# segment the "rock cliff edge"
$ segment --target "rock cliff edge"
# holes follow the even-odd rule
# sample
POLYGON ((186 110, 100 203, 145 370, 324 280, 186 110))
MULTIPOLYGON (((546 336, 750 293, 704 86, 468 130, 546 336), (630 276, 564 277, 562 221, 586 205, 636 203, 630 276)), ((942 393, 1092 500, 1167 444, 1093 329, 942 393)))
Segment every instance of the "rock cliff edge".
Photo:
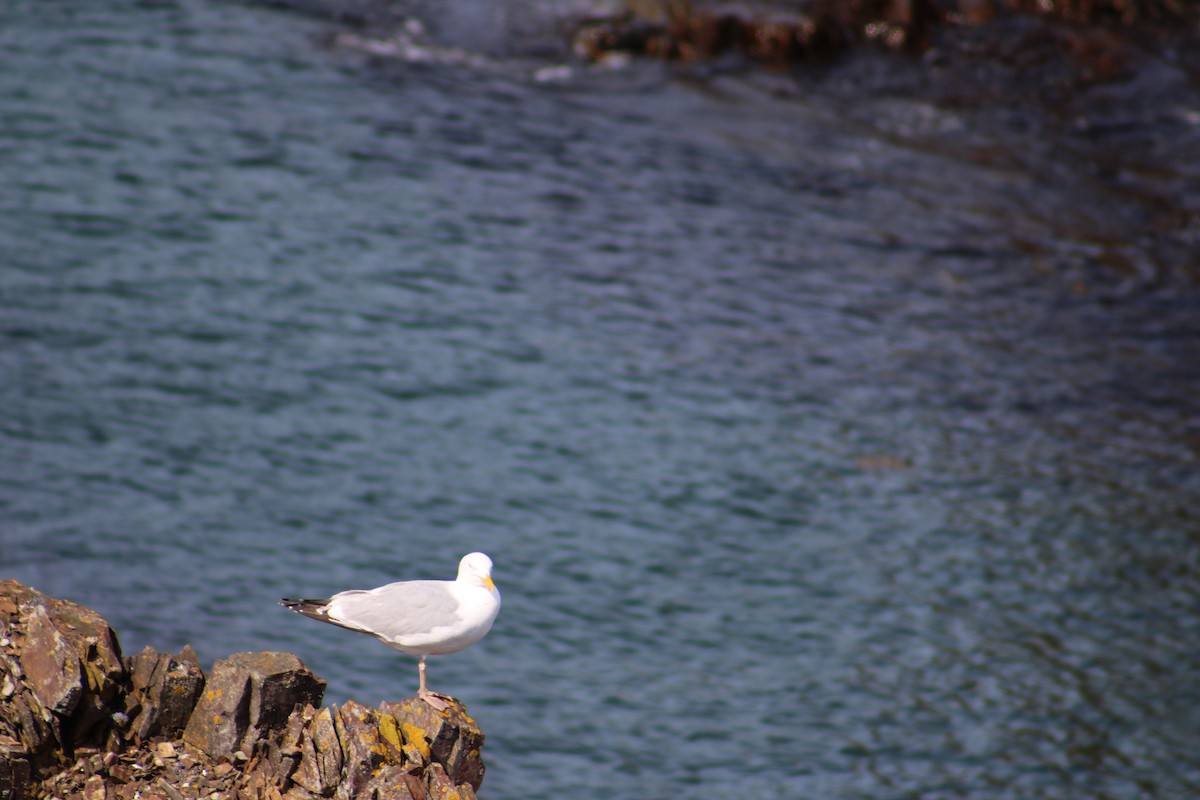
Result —
POLYGON ((56 797, 71 800, 314 800, 318 798, 398 800, 472 800, 483 779, 482 732, 457 700, 441 713, 415 697, 375 709, 353 702, 320 708, 326 684, 291 653, 239 653, 216 661, 206 676, 190 646, 174 656, 147 648, 132 657, 122 657, 116 633, 98 613, 77 604, 47 596, 14 580, 0 581, 0 800, 56 797))

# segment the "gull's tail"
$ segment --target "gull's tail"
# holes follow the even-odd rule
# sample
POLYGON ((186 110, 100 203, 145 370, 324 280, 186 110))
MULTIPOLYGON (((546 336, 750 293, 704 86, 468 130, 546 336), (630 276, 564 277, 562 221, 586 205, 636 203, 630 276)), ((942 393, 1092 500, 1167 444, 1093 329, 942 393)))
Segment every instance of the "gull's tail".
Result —
POLYGON ((304 599, 282 598, 280 604, 298 613, 311 618, 327 622, 331 622, 328 616, 328 605, 331 599, 304 599))

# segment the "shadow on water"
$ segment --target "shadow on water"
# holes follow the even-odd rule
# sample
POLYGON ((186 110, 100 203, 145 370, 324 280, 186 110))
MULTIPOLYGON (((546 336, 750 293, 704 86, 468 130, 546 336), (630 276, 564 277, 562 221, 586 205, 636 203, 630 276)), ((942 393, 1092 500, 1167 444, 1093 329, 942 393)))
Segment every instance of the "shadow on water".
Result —
POLYGON ((475 13, 469 2, 393 36, 353 18, 190 0, 174 3, 14 5, 0 36, 1 251, 0 386, 0 559, 7 574, 96 608, 123 633, 125 649, 194 647, 207 660, 240 650, 291 649, 330 682, 329 701, 394 699, 412 692, 412 663, 369 641, 287 619, 276 599, 449 573, 467 550, 490 552, 506 605, 487 641, 430 665, 431 686, 463 698, 489 735, 486 796, 664 796, 695 791, 750 797, 1180 797, 1200 793, 1197 729, 1197 394, 1200 378, 1189 185, 1193 160, 1167 158, 1195 146, 1197 93, 1179 63, 1146 57, 1125 79, 1039 96, 1049 82, 1009 82, 1012 64, 973 56, 971 35, 923 60, 862 51, 793 73, 633 62, 621 70, 553 59, 550 43, 509 53, 445 36, 475 13))

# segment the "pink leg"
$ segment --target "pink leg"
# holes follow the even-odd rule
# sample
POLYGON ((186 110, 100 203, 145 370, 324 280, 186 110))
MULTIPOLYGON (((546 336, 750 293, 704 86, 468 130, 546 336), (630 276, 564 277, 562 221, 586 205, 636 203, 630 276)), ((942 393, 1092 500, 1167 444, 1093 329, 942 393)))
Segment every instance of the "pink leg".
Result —
POLYGON ((419 663, 419 692, 418 696, 423 700, 439 711, 447 708, 449 704, 439 695, 427 690, 426 681, 426 656, 421 656, 419 663))

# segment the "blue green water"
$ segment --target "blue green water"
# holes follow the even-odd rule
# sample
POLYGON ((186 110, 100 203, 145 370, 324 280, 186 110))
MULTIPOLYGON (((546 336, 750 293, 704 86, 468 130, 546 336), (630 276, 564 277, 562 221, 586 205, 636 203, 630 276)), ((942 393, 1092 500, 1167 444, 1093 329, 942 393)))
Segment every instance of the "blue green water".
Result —
MULTIPOLYGON (((0 42, 0 572, 97 609, 119 630, 126 652, 194 646, 206 662, 240 650, 292 650, 329 683, 327 702, 396 700, 416 691, 416 663, 371 641, 290 615, 276 601, 411 578, 450 578, 462 553, 488 551, 505 603, 492 634, 467 652, 430 660, 430 686, 463 699, 487 733, 484 797, 1171 798, 1200 794, 1198 419, 1200 344, 1193 291, 1140 285, 1088 265, 1101 245, 1063 237, 1071 211, 1120 220, 1123 198, 1074 196, 1078 185, 897 142, 896 126, 967 124, 918 105, 878 101, 875 127, 849 123, 836 93, 785 96, 756 76, 673 82, 644 67, 604 77, 602 87, 536 82, 522 68, 398 63, 383 69, 328 43, 326 24, 279 11, 204 1, 7 4, 0 42)), ((997 133, 1049 176, 1063 166, 997 133)))

